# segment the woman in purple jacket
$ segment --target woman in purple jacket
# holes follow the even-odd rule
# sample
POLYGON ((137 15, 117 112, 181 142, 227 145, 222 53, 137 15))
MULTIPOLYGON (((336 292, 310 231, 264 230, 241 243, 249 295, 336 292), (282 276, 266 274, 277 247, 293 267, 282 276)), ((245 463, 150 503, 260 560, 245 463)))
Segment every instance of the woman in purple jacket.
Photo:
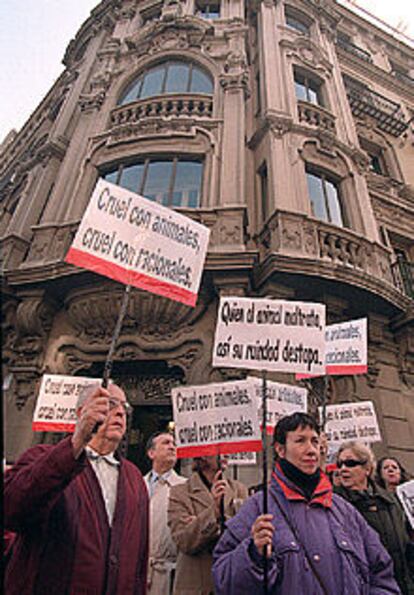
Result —
POLYGON ((319 429, 314 419, 307 414, 296 413, 280 420, 275 429, 274 444, 278 459, 269 489, 268 514, 262 514, 262 493, 256 494, 247 501, 236 516, 227 523, 227 528, 215 549, 213 572, 217 595, 263 594, 264 554, 267 550, 268 580, 268 593, 272 595, 380 595, 401 593, 393 577, 392 562, 375 532, 355 509, 341 498, 333 494, 330 482, 320 470, 319 429))

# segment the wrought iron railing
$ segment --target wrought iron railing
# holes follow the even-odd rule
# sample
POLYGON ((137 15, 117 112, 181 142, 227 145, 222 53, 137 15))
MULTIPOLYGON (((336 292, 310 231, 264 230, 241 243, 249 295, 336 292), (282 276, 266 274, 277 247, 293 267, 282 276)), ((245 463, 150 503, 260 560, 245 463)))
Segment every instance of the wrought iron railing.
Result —
POLYGON ((392 271, 395 284, 401 292, 406 294, 410 298, 414 299, 414 263, 411 263, 401 257, 397 257, 397 261, 393 263, 392 267, 392 271))
POLYGON ((344 77, 344 81, 347 95, 353 115, 357 117, 361 115, 367 115, 375 119, 379 129, 392 135, 397 137, 407 130, 409 123, 407 122, 399 104, 351 79, 344 77))

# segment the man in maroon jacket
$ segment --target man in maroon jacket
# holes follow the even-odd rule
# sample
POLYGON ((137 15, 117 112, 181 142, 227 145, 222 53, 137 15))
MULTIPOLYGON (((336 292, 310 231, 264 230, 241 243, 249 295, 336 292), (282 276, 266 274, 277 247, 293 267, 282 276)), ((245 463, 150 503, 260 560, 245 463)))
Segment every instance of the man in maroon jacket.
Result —
POLYGON ((81 396, 78 405, 78 420, 74 434, 55 445, 37 445, 25 452, 5 478, 5 527, 17 533, 7 571, 4 591, 10 595, 145 595, 148 551, 148 495, 142 476, 136 467, 125 459, 115 458, 114 453, 126 430, 126 410, 128 406, 124 392, 112 383, 107 390, 98 386, 87 389, 81 396))

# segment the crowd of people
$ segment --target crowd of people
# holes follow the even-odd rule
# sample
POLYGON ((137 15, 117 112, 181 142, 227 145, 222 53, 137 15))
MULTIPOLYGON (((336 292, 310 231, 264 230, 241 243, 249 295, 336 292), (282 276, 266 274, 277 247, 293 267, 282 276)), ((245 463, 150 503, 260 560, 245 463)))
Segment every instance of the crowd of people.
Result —
POLYGON ((393 594, 414 595, 414 536, 395 493, 397 485, 410 479, 398 460, 388 456, 376 462, 370 448, 358 442, 344 442, 338 451, 335 469, 329 475, 323 471, 326 445, 315 419, 306 413, 295 413, 280 420, 275 429, 273 443, 276 461, 267 492, 267 508, 262 489, 249 497, 246 485, 226 477, 223 461, 214 456, 195 457, 189 479, 175 473, 176 449, 173 434, 161 431, 150 437, 146 450, 152 469, 144 478, 135 465, 118 455, 117 449, 125 432, 128 404, 123 389, 112 383, 107 389, 97 386, 84 389, 78 401, 76 431, 55 445, 37 445, 26 451, 5 475, 4 504, 5 528, 13 537, 6 567, 5 593, 11 595, 257 595, 378 595, 393 594))

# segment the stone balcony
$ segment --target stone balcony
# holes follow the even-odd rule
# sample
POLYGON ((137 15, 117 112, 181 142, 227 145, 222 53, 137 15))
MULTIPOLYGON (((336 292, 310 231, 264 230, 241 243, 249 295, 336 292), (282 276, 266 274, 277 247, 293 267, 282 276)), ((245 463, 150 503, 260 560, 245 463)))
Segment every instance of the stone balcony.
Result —
POLYGON ((305 124, 335 134, 336 130, 335 125, 335 116, 331 114, 328 110, 318 105, 302 101, 298 101, 298 116, 300 124, 305 124))
POLYGON ((266 269, 266 262, 274 261, 278 271, 324 277, 360 287, 378 295, 400 307, 407 301, 402 288, 396 283, 391 267, 391 255, 388 249, 377 243, 368 240, 362 236, 348 229, 337 227, 304 215, 281 211, 275 211, 256 239, 259 248, 262 265, 266 269))
POLYGON ((166 118, 167 117, 175 118, 179 117, 202 118, 211 118, 213 109, 213 97, 203 94, 187 94, 183 95, 169 94, 167 95, 157 96, 135 101, 126 105, 116 107, 111 113, 111 127, 116 127, 124 125, 137 123, 147 118, 156 117, 166 118))

